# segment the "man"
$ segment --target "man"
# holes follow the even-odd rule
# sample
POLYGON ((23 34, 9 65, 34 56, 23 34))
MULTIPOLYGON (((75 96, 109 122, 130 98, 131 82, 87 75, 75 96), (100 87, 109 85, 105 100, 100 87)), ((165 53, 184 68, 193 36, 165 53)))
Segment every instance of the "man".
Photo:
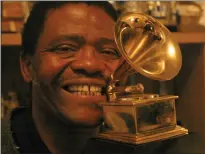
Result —
MULTIPOLYGON (((88 138, 93 136, 99 131, 95 128, 102 122, 102 109, 97 104, 102 101, 106 100, 104 89, 105 89, 110 76, 119 64, 120 53, 119 55, 114 39, 114 25, 117 18, 116 12, 108 2, 36 2, 33 8, 25 26, 22 39, 23 43, 23 51, 20 60, 21 69, 23 77, 26 82, 32 82, 32 106, 31 111, 35 126, 40 137, 45 145, 51 153, 80 153, 88 138)), ((26 145, 29 141, 24 140, 22 144, 23 133, 22 128, 16 129, 15 125, 20 125, 15 123, 22 112, 15 111, 11 117, 13 122, 12 129, 16 143, 20 147, 19 151, 25 153, 42 153, 42 151, 31 151, 37 148, 31 148, 32 145, 26 145)))
POLYGON ((106 100, 105 89, 110 76, 118 66, 120 62, 120 54, 118 53, 113 34, 115 21, 117 17, 114 10, 109 3, 105 2, 36 2, 26 24, 23 34, 23 51, 20 60, 22 74, 26 82, 32 82, 32 97, 31 108, 14 111, 11 118, 12 119, 11 128, 15 142, 21 153, 50 153, 54 154, 81 153, 134 153, 138 152, 145 153, 153 153, 169 149, 176 149, 172 142, 165 142, 157 144, 150 144, 140 147, 89 139, 98 133, 98 127, 103 121, 102 109, 98 105, 99 102, 106 100))

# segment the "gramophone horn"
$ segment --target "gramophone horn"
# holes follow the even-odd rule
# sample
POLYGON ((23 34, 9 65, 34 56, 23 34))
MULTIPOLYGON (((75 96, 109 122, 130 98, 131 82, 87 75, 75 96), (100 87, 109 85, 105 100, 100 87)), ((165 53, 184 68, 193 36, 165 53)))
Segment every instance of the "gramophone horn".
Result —
POLYGON ((188 130, 182 127, 177 125, 176 111, 175 106, 175 100, 179 96, 151 94, 142 92, 144 89, 142 85, 138 84, 133 86, 124 86, 127 76, 133 73, 138 72, 149 78, 157 80, 169 80, 176 76, 181 68, 182 60, 180 49, 176 42, 172 38, 170 32, 162 25, 151 17, 140 13, 127 13, 120 17, 116 24, 115 35, 116 42, 120 52, 123 55, 121 59, 119 67, 111 77, 111 81, 108 87, 108 101, 100 103, 102 105, 104 117, 104 121, 99 137, 101 138, 124 143, 135 144, 143 144, 155 141, 163 140, 188 134, 188 130))
POLYGON ((119 80, 126 75, 130 74, 134 72, 138 72, 143 75, 149 78, 156 80, 169 80, 176 76, 181 68, 182 62, 181 52, 179 47, 172 37, 171 34, 167 28, 153 18, 147 15, 140 13, 126 13, 120 17, 116 23, 115 30, 115 36, 116 42, 120 52, 123 56, 125 60, 113 75, 113 80, 119 80))

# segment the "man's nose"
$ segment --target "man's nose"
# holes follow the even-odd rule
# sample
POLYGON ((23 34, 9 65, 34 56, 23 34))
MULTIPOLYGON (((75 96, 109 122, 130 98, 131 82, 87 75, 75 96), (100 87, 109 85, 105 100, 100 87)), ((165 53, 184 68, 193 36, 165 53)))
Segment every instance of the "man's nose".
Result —
POLYGON ((76 61, 73 62, 70 67, 72 68, 72 70, 76 72, 76 73, 92 75, 96 75, 100 73, 100 74, 103 73, 104 67, 99 55, 99 54, 94 47, 90 46, 84 46, 79 52, 76 56, 76 61))

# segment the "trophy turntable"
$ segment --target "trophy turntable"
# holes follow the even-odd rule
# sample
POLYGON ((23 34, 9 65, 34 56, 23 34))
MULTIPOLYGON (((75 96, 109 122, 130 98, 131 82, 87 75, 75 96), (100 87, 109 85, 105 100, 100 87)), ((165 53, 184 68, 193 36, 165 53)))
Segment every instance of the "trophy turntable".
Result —
POLYGON ((128 75, 135 73, 139 73, 151 79, 162 81, 169 80, 175 77, 178 73, 181 67, 182 63, 181 51, 177 43, 173 39, 171 34, 167 28, 152 17, 142 13, 131 12, 121 15, 116 23, 115 30, 115 40, 118 47, 119 51, 124 59, 120 62, 122 63, 111 77, 111 80, 107 90, 108 98, 109 98, 108 102, 103 102, 99 104, 102 105, 104 116, 104 123, 101 131, 98 136, 98 138, 132 144, 142 144, 155 141, 164 140, 188 134, 188 130, 182 127, 177 125, 176 116, 175 100, 179 96, 152 94, 146 94, 138 90, 139 85, 129 86, 124 86, 128 75))

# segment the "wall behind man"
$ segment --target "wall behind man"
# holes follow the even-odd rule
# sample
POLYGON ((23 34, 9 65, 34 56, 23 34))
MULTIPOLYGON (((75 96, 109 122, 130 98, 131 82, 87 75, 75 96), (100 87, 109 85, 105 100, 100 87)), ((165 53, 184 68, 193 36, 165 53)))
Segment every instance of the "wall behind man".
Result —
POLYGON ((30 92, 29 88, 29 84, 25 83, 23 79, 20 71, 19 56, 21 50, 20 46, 5 46, 7 47, 2 47, 1 58, 1 93, 6 100, 8 96, 8 93, 12 91, 16 92, 20 105, 27 105, 29 102, 30 92))

